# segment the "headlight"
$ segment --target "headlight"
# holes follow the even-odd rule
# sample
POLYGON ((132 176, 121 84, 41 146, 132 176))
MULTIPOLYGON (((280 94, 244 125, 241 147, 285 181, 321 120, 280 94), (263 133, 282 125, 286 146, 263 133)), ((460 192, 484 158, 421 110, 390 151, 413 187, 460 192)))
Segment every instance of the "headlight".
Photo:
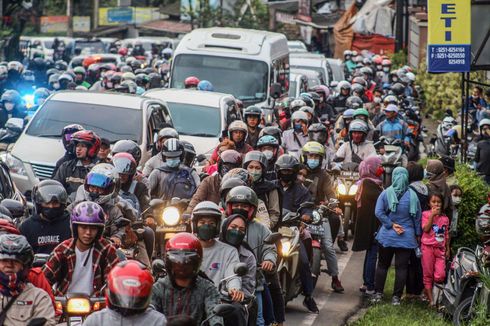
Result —
POLYGON ((281 252, 283 257, 287 257, 289 256, 289 252, 291 248, 291 242, 288 240, 283 240, 281 243, 281 252))
POLYGON ((338 193, 341 195, 347 195, 347 189, 345 185, 341 183, 339 183, 337 189, 338 193))
POLYGON ((358 186, 354 184, 354 185, 351 186, 348 193, 350 194, 348 195, 355 195, 358 189, 358 186))
POLYGON ((85 298, 72 298, 68 300, 66 310, 68 314, 87 314, 91 312, 91 305, 89 299, 85 298))
POLYGON ((179 210, 175 207, 169 207, 165 208, 162 215, 162 219, 164 224, 170 226, 174 226, 178 224, 180 220, 180 214, 179 210))
POLYGON ((9 153, 3 153, 5 154, 0 154, 0 160, 2 160, 8 167, 10 171, 10 172, 24 176, 27 176, 24 166, 23 162, 9 153))
POLYGON ((29 109, 30 108, 34 105, 34 95, 30 94, 27 94, 23 96, 23 99, 25 103, 27 108, 29 109))
POLYGON ((312 213, 312 223, 314 224, 318 224, 320 222, 321 218, 321 216, 318 211, 314 210, 312 213))

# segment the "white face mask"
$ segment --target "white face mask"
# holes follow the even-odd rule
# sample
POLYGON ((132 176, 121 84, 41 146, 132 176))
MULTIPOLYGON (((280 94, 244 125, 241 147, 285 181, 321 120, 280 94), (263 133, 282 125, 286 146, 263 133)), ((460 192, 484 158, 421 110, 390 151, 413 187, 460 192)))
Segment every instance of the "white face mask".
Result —
POLYGON ((390 68, 388 67, 384 67, 383 70, 384 72, 388 73, 390 70, 390 68))
POLYGON ((452 196, 452 201, 454 205, 459 205, 461 202, 462 198, 458 196, 452 196))
POLYGON ((53 86, 53 88, 57 90, 58 89, 60 88, 60 84, 58 83, 54 83, 53 86))
POLYGON ((271 160, 273 157, 273 152, 269 150, 266 150, 263 152, 267 159, 267 160, 271 160))
POLYGON ((13 110, 15 105, 14 104, 14 103, 9 102, 5 102, 4 105, 5 109, 10 112, 11 111, 13 110))

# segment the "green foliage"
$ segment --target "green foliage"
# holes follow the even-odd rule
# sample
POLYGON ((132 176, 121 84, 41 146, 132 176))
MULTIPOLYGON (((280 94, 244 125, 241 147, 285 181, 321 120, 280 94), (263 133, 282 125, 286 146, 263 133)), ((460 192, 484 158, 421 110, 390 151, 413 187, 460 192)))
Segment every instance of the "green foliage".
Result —
POLYGON ((407 64, 407 51, 405 50, 401 50, 397 52, 390 55, 390 59, 392 63, 393 68, 398 68, 403 66, 407 64))
POLYGON ((253 9, 254 14, 252 14, 252 10, 249 7, 242 17, 240 12, 241 8, 248 1, 244 0, 239 0, 235 5, 234 14, 228 17, 228 26, 233 27, 238 27, 242 28, 255 29, 268 30, 269 26, 269 18, 268 7, 260 0, 252 0, 251 5, 253 9))
POLYGON ((467 165, 459 164, 456 168, 455 176, 459 186, 463 189, 463 194, 462 201, 458 207, 459 216, 458 223, 458 237, 452 239, 452 243, 453 253, 459 247, 464 246, 474 248, 479 241, 479 239, 475 229, 475 219, 480 208, 486 203, 487 195, 489 188, 482 178, 477 175, 475 171, 471 170, 467 165))

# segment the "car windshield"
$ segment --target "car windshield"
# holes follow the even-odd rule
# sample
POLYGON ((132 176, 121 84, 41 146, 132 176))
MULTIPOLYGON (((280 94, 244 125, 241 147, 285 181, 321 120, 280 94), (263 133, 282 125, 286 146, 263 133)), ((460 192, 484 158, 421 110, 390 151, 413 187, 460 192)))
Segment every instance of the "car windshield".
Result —
POLYGON ((201 80, 208 80, 214 85, 214 91, 232 94, 246 104, 249 105, 261 102, 265 100, 267 95, 268 71, 268 67, 266 63, 261 61, 235 58, 201 55, 182 54, 176 56, 173 69, 172 82, 171 87, 178 88, 184 88, 184 80, 190 76, 195 76, 201 80))
POLYGON ((205 137, 219 137, 221 133, 221 124, 220 109, 215 107, 195 105, 184 103, 177 103, 167 102, 169 107, 174 127, 181 135, 185 135, 205 137))
POLYGON ((301 66, 291 65, 291 68, 298 69, 310 70, 313 71, 318 72, 323 80, 326 80, 325 76, 325 72, 323 68, 319 67, 305 66, 301 66))
POLYGON ((76 41, 75 44, 75 48, 79 48, 82 49, 82 54, 105 53, 105 47, 103 42, 99 41, 94 42, 82 41, 76 41))
POLYGON ((26 132, 27 135, 38 137, 47 137, 56 138, 60 137, 62 128, 67 125, 76 123, 81 125, 88 130, 93 130, 96 134, 102 138, 107 138, 112 143, 122 139, 129 139, 141 144, 142 124, 142 118, 140 110, 110 106, 91 104, 60 101, 51 100, 46 102, 33 119, 26 132))

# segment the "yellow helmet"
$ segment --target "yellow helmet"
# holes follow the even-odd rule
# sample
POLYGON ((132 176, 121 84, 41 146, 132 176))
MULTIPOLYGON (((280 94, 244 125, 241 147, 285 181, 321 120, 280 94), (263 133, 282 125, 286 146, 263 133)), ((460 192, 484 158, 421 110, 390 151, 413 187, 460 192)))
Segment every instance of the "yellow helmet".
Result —
POLYGON ((307 160, 307 155, 310 154, 316 154, 320 156, 321 160, 322 161, 325 156, 326 152, 324 146, 318 142, 314 141, 308 141, 302 148, 301 163, 306 164, 307 160))

